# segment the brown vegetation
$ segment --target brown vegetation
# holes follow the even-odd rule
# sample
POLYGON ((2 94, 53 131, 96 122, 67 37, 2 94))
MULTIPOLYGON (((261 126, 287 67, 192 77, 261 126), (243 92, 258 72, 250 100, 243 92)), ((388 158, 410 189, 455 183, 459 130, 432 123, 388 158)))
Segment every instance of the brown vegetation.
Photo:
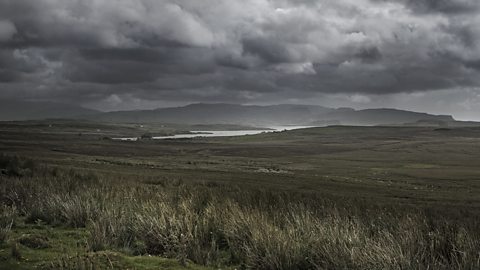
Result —
MULTIPOLYGON (((478 269, 480 265, 480 225, 474 214, 463 213, 458 217, 446 211, 422 208, 387 206, 355 199, 342 198, 337 200, 307 193, 271 191, 212 183, 186 183, 175 181, 161 180, 148 182, 123 180, 70 170, 42 168, 37 168, 34 174, 12 174, 0 176, 1 223, 3 240, 17 218, 24 218, 30 223, 42 222, 55 226, 84 227, 89 231, 88 248, 93 251, 118 250, 131 254, 150 254, 177 259, 181 262, 190 261, 208 266, 237 265, 250 269, 478 269)), ((11 161, 21 165, 13 171, 22 171, 28 162, 11 161)))

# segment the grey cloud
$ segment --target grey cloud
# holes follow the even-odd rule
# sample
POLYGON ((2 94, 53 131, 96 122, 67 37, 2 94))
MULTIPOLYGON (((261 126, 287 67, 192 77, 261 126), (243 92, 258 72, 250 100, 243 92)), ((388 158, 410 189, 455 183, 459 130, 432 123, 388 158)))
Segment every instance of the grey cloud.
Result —
POLYGON ((44 72, 48 69, 44 60, 42 54, 39 50, 7 49, 0 49, 0 71, 2 75, 0 77, 0 81, 17 82, 21 82, 44 72))
POLYGON ((62 46, 85 47, 154 47, 160 45, 210 46, 212 37, 207 27, 203 25, 200 19, 177 4, 172 2, 160 2, 148 0, 142 1, 102 1, 94 0, 80 1, 76 0, 60 1, 6 0, 1 3, 0 16, 10 18, 18 27, 18 35, 15 40, 10 41, 10 46, 62 46))
POLYGON ((66 100, 88 103, 115 97, 131 100, 142 99, 147 100, 202 101, 263 102, 267 99, 289 100, 298 97, 306 98, 320 93, 333 94, 374 94, 383 95, 475 87, 480 87, 480 26, 479 5, 477 0, 432 1, 388 0, 329 1, 289 0, 217 0, 193 1, 171 0, 160 1, 152 0, 4 0, 0 4, 0 96, 17 95, 66 100))
POLYGON ((6 83, 12 82, 19 81, 21 77, 20 74, 10 70, 0 69, 0 82, 8 82, 6 83))
POLYGON ((65 78, 72 81, 93 82, 108 84, 129 83, 153 82, 167 76, 192 75, 197 75, 215 72, 215 63, 211 51, 207 49, 191 48, 186 48, 173 50, 159 48, 161 49, 94 49, 80 50, 78 54, 72 53, 63 67, 63 71, 65 78))
POLYGON ((480 3, 475 0, 374 0, 374 2, 394 2, 405 5, 413 11, 417 13, 445 13, 453 15, 473 13, 477 12, 480 8, 480 3))
POLYGON ((478 1, 472 0, 408 0, 406 1, 414 10, 424 12, 432 12, 432 11, 436 12, 451 13, 456 14, 477 12, 480 8, 478 1))
POLYGON ((466 63, 466 67, 478 70, 480 70, 480 60, 474 60, 472 61, 467 61, 466 63))
POLYGON ((5 42, 10 40, 14 35, 17 31, 15 26, 13 23, 8 20, 0 20, 0 42, 5 42))
POLYGON ((285 47, 285 44, 278 43, 274 43, 267 38, 258 38, 254 39, 248 38, 243 41, 243 49, 245 54, 250 54, 259 57, 265 61, 271 63, 292 62, 294 59, 289 53, 285 47))
POLYGON ((354 55, 363 61, 369 63, 377 62, 377 61, 381 60, 382 56, 382 55, 378 48, 374 46, 372 47, 362 48, 354 55))

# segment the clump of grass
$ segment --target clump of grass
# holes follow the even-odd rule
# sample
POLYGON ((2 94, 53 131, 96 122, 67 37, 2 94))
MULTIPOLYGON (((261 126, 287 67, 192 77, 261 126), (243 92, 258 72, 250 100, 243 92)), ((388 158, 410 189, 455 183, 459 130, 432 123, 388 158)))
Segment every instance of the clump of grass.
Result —
POLYGON ((14 206, 1 205, 0 208, 0 243, 5 243, 8 239, 9 233, 15 224, 18 215, 16 207, 14 206))
POLYGON ((85 227, 88 221, 95 218, 98 209, 97 200, 89 196, 94 196, 93 193, 86 192, 79 194, 53 194, 43 197, 38 196, 31 199, 35 204, 34 208, 28 210, 26 221, 32 223, 36 222, 40 220, 52 225, 65 225, 73 227, 85 227))
POLYGON ((18 246, 18 243, 14 242, 15 243, 12 243, 10 250, 10 254, 12 258, 14 258, 16 260, 20 260, 22 259, 22 255, 18 246))
POLYGON ((48 237, 42 235, 32 234, 23 234, 18 240, 18 242, 24 246, 34 249, 44 249, 50 247, 49 241, 48 237))
POLYGON ((73 256, 65 255, 54 261, 41 265, 41 269, 60 269, 64 270, 71 269, 85 270, 90 269, 120 269, 127 268, 122 266, 119 262, 120 258, 117 254, 109 252, 100 252, 100 253, 80 255, 78 254, 73 256))

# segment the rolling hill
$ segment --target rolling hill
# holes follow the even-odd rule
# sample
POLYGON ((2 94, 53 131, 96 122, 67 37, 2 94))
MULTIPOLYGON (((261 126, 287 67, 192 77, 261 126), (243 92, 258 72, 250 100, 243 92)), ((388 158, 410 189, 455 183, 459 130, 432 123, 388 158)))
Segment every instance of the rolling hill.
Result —
POLYGON ((78 119, 102 122, 127 123, 168 123, 194 125, 209 125, 214 124, 252 126, 262 127, 284 125, 300 125, 317 126, 340 125, 362 125, 369 126, 373 125, 458 126, 466 125, 471 126, 479 126, 477 122, 466 122, 456 121, 451 115, 438 115, 402 110, 381 108, 377 109, 356 110, 351 108, 331 108, 313 105, 301 105, 285 104, 264 106, 217 103, 212 104, 198 103, 180 107, 162 108, 151 110, 142 110, 102 112, 61 103, 47 102, 15 101, 1 100, 0 105, 0 121, 13 121, 51 119, 78 119))
POLYGON ((435 121, 450 122, 455 121, 453 117, 448 115, 435 115, 395 109, 376 109, 356 110, 349 108, 342 108, 336 109, 312 105, 297 105, 287 104, 264 106, 228 104, 212 104, 199 103, 181 107, 165 108, 150 110, 108 112, 92 115, 86 118, 100 121, 115 122, 171 123, 194 124, 234 124, 256 126, 295 125, 313 125, 317 126, 336 125, 371 125, 400 124, 421 121, 435 121))

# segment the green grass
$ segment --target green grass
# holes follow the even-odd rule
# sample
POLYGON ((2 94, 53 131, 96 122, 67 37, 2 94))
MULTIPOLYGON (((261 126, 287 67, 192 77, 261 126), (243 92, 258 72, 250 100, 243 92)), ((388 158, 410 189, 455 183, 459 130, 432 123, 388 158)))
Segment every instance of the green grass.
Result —
POLYGON ((44 267, 72 269, 87 269, 92 264, 102 268, 139 269, 175 269, 187 266, 193 269, 241 268, 254 269, 475 269, 480 267, 480 172, 477 167, 480 156, 480 130, 473 128, 453 129, 443 133, 430 128, 370 127, 329 127, 239 137, 161 141, 121 142, 101 140, 104 134, 78 136, 69 132, 39 133, 25 129, 0 126, 0 150, 6 154, 0 162, 4 168, 11 167, 0 176, 0 199, 5 206, 1 211, 0 229, 4 237, 1 244, 0 263, 6 269, 44 267), (33 161, 12 156, 30 156, 33 161))
POLYGON ((208 269, 194 264, 189 261, 185 266, 181 265, 177 260, 163 258, 156 256, 135 256, 119 251, 106 251, 92 252, 86 246, 86 242, 90 235, 88 230, 84 228, 77 228, 52 226, 47 224, 38 224, 24 223, 23 221, 18 223, 9 235, 9 240, 0 245, 0 269, 163 269, 167 270, 184 269, 208 269), (14 245, 20 257, 16 258, 12 255, 12 249, 14 245), (40 246, 37 241, 31 239, 42 239, 40 246))

